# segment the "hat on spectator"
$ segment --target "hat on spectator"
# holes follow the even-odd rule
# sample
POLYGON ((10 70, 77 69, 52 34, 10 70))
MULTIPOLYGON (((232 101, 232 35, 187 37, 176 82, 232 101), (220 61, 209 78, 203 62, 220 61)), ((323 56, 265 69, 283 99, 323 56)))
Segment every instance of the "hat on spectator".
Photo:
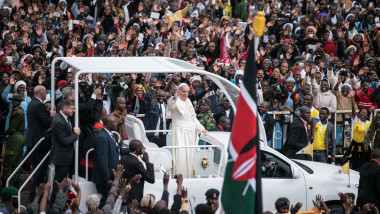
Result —
POLYGON ((134 23, 133 26, 137 26, 140 30, 140 25, 138 23, 134 23))
POLYGON ((315 32, 313 33, 317 33, 317 29, 313 26, 308 26, 310 27, 307 27, 306 31, 310 28, 311 29, 315 32))
POLYGON ((6 187, 4 187, 1 191, 1 196, 6 197, 11 197, 18 194, 18 189, 14 187, 10 186, 6 187))
POLYGON ((203 98, 200 102, 200 104, 205 104, 209 106, 211 106, 211 100, 207 98, 203 98))
POLYGON ((202 80, 200 76, 198 75, 194 75, 196 76, 192 76, 190 79, 190 84, 191 84, 195 81, 203 82, 202 81, 202 80))
MULTIPOLYGON (((20 80, 16 82, 14 86, 14 91, 17 92, 17 90, 20 85, 24 85, 26 89, 26 83, 24 81, 20 80)), ((24 94, 26 95, 27 91, 25 90, 24 94)))
POLYGON ((244 76, 244 71, 242 70, 237 70, 234 77, 235 80, 237 76, 240 75, 244 76))
POLYGON ((31 52, 33 55, 34 53, 34 51, 38 49, 41 49, 39 51, 41 55, 42 53, 42 47, 38 44, 36 44, 32 47, 31 52))
POLYGON ((302 29, 299 27, 297 27, 294 32, 296 35, 298 31, 302 29))
MULTIPOLYGON (((9 30, 7 30, 3 32, 2 36, 3 40, 5 38, 5 34, 9 33, 9 30)), ((11 34, 13 39, 14 39, 14 38, 13 34, 11 34)))
POLYGON ((349 87, 351 91, 352 89, 352 87, 350 83, 344 83, 343 85, 342 83, 342 88, 345 86, 349 87))
POLYGON ((295 82, 295 79, 292 77, 288 77, 285 81, 286 83, 291 81, 294 82, 295 82))
POLYGON ((371 60, 374 61, 375 65, 376 68, 377 64, 376 61, 373 57, 369 57, 365 62, 366 66, 368 62, 369 61, 371 60))
POLYGON ((87 41, 85 40, 89 37, 92 38, 94 37, 90 34, 87 34, 83 37, 82 42, 84 43, 87 41))
POLYGON ((99 122, 97 122, 94 126, 93 128, 95 129, 102 128, 103 127, 103 123, 99 122))
POLYGON ((149 201, 151 201, 151 205, 152 207, 155 203, 155 199, 154 195, 150 194, 146 195, 142 198, 140 203, 141 205, 141 207, 148 207, 149 205, 149 201))
POLYGON ((219 190, 212 188, 208 190, 207 190, 205 194, 206 197, 209 197, 218 198, 220 194, 219 190))
POLYGON ((95 207, 99 207, 100 201, 100 197, 96 194, 92 194, 89 196, 88 197, 86 201, 86 205, 88 208, 95 207))
POLYGON ((13 101, 13 100, 18 101, 24 101, 23 97, 19 94, 12 94, 14 95, 10 98, 9 99, 13 101))
POLYGON ((291 33, 293 30, 293 24, 291 23, 287 23, 283 25, 283 28, 285 31, 286 27, 286 26, 290 26, 291 28, 291 33))
POLYGON ((320 13, 317 18, 318 20, 322 18, 323 16, 327 19, 328 18, 328 14, 326 13, 320 13))
POLYGON ((289 202, 288 198, 284 197, 281 197, 277 199, 275 203, 275 207, 288 207, 290 204, 290 200, 289 202))
POLYGON ((173 74, 168 74, 165 79, 166 83, 168 81, 169 77, 173 76, 173 74))
POLYGON ((358 50, 357 49, 354 45, 350 45, 347 49, 348 51, 350 48, 354 48, 354 51, 358 50))
POLYGON ((33 55, 29 54, 27 54, 23 56, 21 60, 21 64, 29 57, 33 57, 33 55))
POLYGON ((346 23, 347 22, 349 17, 351 16, 355 17, 355 15, 351 13, 347 15, 345 19, 346 23))
POLYGON ((57 85, 58 88, 60 88, 63 84, 67 82, 66 80, 60 80, 57 85))

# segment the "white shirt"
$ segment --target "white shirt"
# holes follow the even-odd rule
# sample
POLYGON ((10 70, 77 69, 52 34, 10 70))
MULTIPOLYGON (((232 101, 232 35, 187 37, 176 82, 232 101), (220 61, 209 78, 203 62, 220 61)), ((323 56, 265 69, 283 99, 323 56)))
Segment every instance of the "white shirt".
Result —
MULTIPOLYGON (((159 104, 161 109, 163 121, 162 120, 163 126, 163 130, 167 129, 166 128, 166 119, 165 121, 166 116, 166 112, 165 103, 161 103, 163 104, 159 104)), ((161 116, 161 114, 158 119, 158 124, 157 122, 156 130, 160 130, 161 116)), ((157 132, 153 135, 158 136, 159 134, 159 132, 157 132)), ((162 133, 165 134, 166 134, 166 132, 162 133)))
POLYGON ((104 89, 103 94, 107 94, 108 95, 107 100, 103 100, 103 106, 106 110, 107 114, 110 114, 111 112, 110 113, 111 109, 111 100, 110 96, 106 93, 106 89, 107 85, 104 86, 104 83, 102 83, 104 87, 104 89))
POLYGON ((327 128, 328 121, 327 120, 326 124, 322 124, 321 120, 320 122, 319 120, 317 124, 321 125, 320 126, 320 128, 319 132, 322 132, 324 126, 325 127, 327 128))
POLYGON ((230 113, 230 109, 226 111, 225 110, 226 116, 227 117, 229 117, 230 113))
MULTIPOLYGON (((306 133, 307 136, 310 137, 309 134, 307 125, 307 121, 303 120, 300 116, 300 118, 302 121, 304 125, 306 133)), ((308 140, 308 145, 310 142, 310 140, 308 140)))
POLYGON ((114 136, 112 132, 111 132, 106 128, 104 128, 113 140, 114 138, 114 136))
POLYGON ((61 110, 60 113, 64 118, 66 121, 70 126, 71 128, 72 126, 69 120, 68 119, 68 118, 61 110))

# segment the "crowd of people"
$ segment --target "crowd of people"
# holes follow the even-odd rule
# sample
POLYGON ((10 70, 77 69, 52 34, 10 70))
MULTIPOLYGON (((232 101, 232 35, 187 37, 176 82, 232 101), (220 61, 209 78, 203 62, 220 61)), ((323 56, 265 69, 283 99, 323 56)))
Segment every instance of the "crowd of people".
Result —
MULTIPOLYGON (((371 149, 380 147, 380 116, 377 112, 380 100, 380 19, 380 0, 270 0, 266 1, 222 0, 169 0, 93 0, 6 0, 1 2, 0 17, 1 40, 0 67, 0 131, 4 148, 3 156, 2 187, 26 154, 39 143, 30 158, 30 167, 35 168, 50 150, 50 157, 34 175, 30 198, 31 203, 37 197, 44 197, 43 190, 52 185, 53 192, 50 204, 60 203, 60 191, 68 186, 65 178, 73 173, 74 145, 78 139, 80 174, 84 176, 86 152, 92 148, 96 149, 90 159, 90 179, 94 182, 101 197, 99 210, 91 209, 94 213, 105 212, 109 191, 118 183, 136 191, 127 201, 132 204, 134 198, 142 205, 144 181, 154 183, 151 162, 140 139, 129 139, 124 123, 128 115, 140 117, 146 130, 172 130, 173 145, 190 145, 198 143, 198 134, 210 131, 231 131, 235 113, 228 98, 207 76, 188 73, 159 74, 84 74, 79 77, 79 88, 74 88, 74 76, 78 69, 59 61, 55 66, 55 75, 51 75, 51 62, 58 57, 168 57, 182 60, 227 79, 239 87, 244 75, 249 45, 254 35, 253 20, 259 11, 265 12, 266 24, 255 57, 257 68, 257 99, 258 111, 264 124, 268 145, 280 151, 290 158, 311 159, 310 155, 298 154, 305 147, 313 143, 313 161, 336 163, 335 156, 341 154, 351 159, 352 169, 361 170, 370 159, 371 149), (74 127, 74 101, 76 89, 80 93, 79 127, 74 127), (116 180, 112 172, 120 162, 127 170, 123 176, 127 181, 116 180), (49 161, 55 166, 55 184, 45 183, 49 161), (119 132, 121 142, 130 141, 129 149, 121 148, 111 131, 119 132), (145 167, 135 161, 137 156, 142 156, 145 167), (271 116, 283 111, 290 112, 284 115, 271 116), (55 99, 56 106, 51 106, 51 96, 55 99), (50 94, 53 86, 56 92, 54 96, 50 94), (56 85, 50 85, 53 77, 56 85)), ((175 173, 189 178, 195 175, 189 164, 194 161, 191 153, 180 151, 174 153, 175 173)), ((148 140, 162 147, 166 145, 166 131, 147 134, 148 140)), ((11 185, 18 188, 20 184, 20 171, 12 177, 11 185)), ((209 206, 198 209, 215 211, 215 205, 209 206)), ((184 194, 181 186, 178 196, 184 194)), ((178 206, 170 212, 179 212, 178 206)))

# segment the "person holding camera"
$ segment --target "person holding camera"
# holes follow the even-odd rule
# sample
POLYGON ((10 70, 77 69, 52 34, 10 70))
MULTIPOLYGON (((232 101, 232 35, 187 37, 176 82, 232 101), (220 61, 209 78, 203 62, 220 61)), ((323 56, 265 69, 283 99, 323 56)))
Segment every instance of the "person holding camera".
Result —
POLYGON ((116 110, 115 109, 115 99, 119 96, 115 96, 121 92, 123 88, 122 84, 123 85, 120 81, 120 77, 116 76, 108 77, 108 75, 104 73, 101 74, 99 74, 98 80, 98 84, 101 84, 103 90, 102 94, 103 100, 103 106, 106 110, 108 115, 109 114, 116 110), (113 81, 110 83, 111 79, 113 81))

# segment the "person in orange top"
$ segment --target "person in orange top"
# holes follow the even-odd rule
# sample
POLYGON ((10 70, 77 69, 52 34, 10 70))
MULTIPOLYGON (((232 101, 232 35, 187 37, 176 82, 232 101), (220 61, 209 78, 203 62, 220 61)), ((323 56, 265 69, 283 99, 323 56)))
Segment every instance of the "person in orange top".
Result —
POLYGON ((67 9, 67 4, 66 0, 60 0, 58 4, 58 6, 56 10, 56 12, 60 13, 60 17, 63 17, 63 19, 69 22, 69 30, 72 30, 73 26, 73 22, 71 14, 67 9))

